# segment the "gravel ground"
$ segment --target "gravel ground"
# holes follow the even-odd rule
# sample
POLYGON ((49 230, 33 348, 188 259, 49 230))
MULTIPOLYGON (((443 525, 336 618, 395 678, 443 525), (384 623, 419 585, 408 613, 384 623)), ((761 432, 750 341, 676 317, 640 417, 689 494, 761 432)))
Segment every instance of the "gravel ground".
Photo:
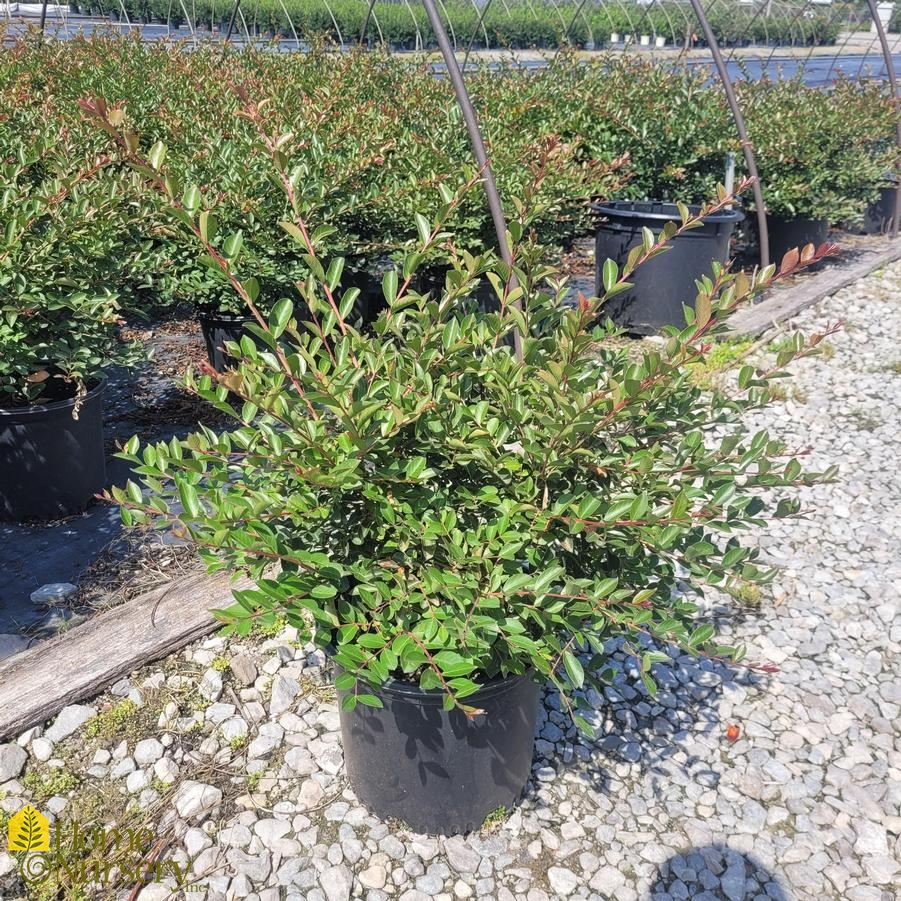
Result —
MULTIPOLYGON (((591 743, 577 736, 550 693, 544 696, 531 784, 521 807, 468 836, 448 839, 413 835, 399 823, 381 823, 358 804, 344 777, 337 712, 321 655, 296 644, 291 630, 239 641, 215 636, 127 679, 87 705, 65 709, 54 723, 0 747, 0 811, 15 814, 26 800, 59 817, 149 826, 169 843, 168 864, 193 858, 189 878, 198 890, 171 897, 300 901, 497 899, 602 898, 632 899, 834 899, 888 901, 897 897, 901 862, 901 618, 899 434, 901 423, 901 263, 896 263, 800 316, 792 325, 811 331, 839 318, 847 323, 822 357, 799 362, 785 402, 753 417, 748 428, 771 427, 797 448, 811 447, 810 468, 839 464, 840 482, 805 490, 806 519, 783 522, 761 540, 766 552, 782 569, 773 591, 728 608, 712 597, 723 637, 748 643, 750 660, 777 664, 780 672, 768 675, 678 657, 658 678, 662 691, 650 700, 623 655, 616 684, 594 700, 601 738, 591 743)), ((24 897, 14 858, 0 852, 0 896, 24 897)), ((132 901, 162 901, 175 886, 172 877, 146 886, 132 901)), ((129 898, 129 887, 109 892, 95 885, 83 897, 129 898)))

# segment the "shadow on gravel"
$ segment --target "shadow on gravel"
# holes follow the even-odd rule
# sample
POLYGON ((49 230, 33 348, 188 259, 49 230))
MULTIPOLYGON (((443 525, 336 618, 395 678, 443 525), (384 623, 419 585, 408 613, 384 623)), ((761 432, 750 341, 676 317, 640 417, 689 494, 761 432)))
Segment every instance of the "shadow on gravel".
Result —
POLYGON ((659 866, 657 877, 649 890, 648 899, 690 899, 694 901, 747 901, 764 897, 770 901, 790 901, 791 897, 775 875, 752 856, 740 853, 722 845, 712 844, 670 857, 659 866))
MULTIPOLYGON (((593 740, 577 733, 554 690, 544 690, 537 727, 531 782, 525 796, 537 800, 543 782, 549 778, 552 771, 566 770, 595 792, 612 795, 626 775, 619 767, 623 764, 637 765, 648 774, 654 795, 662 798, 675 783, 699 792, 716 788, 721 775, 717 763, 732 752, 733 744, 725 733, 733 721, 727 717, 733 706, 742 705, 749 692, 765 684, 769 676, 738 666, 731 666, 670 651, 672 662, 668 665, 655 665, 652 671, 659 690, 653 698, 641 684, 638 663, 623 652, 620 639, 607 645, 611 663, 619 669, 615 681, 601 693, 588 692, 586 697, 591 709, 581 712, 594 727, 596 736, 593 740)), ((722 620, 725 610, 708 611, 706 618, 722 620)))

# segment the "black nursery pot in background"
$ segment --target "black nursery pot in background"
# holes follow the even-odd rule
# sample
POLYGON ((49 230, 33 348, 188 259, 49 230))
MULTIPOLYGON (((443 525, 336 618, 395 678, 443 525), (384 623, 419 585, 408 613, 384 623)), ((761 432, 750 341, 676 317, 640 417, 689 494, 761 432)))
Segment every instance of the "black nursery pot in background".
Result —
MULTIPOLYGON (((695 280, 711 273, 712 262, 725 262, 729 255, 729 244, 734 225, 745 217, 740 210, 723 210, 705 218, 702 226, 685 232, 669 242, 669 250, 641 265, 629 280, 634 287, 614 297, 603 306, 602 313, 629 333, 643 335, 654 334, 667 325, 684 327, 683 303, 692 306, 698 293, 695 280)), ((596 237, 596 293, 603 295, 602 269, 605 261, 612 258, 622 269, 632 248, 643 243, 643 228, 649 228, 656 239, 668 221, 680 222, 679 211, 675 204, 656 202, 615 201, 594 206, 594 210, 606 219, 599 225, 596 237)), ((693 207, 690 212, 697 213, 699 208, 693 207)))
POLYGON ((864 214, 863 228, 864 234, 871 235, 887 234, 891 228, 897 195, 900 188, 898 184, 892 184, 881 187, 879 198, 867 207, 864 214))
MULTIPOLYGON (((516 676, 487 683, 481 690, 465 699, 466 704, 484 710, 484 714, 469 719, 459 710, 444 711, 441 690, 424 691, 415 684, 391 680, 377 692, 385 707, 373 708, 358 704, 352 712, 341 709, 340 716, 347 775, 360 801, 381 817, 396 817, 416 832, 432 834, 460 834, 479 828, 489 814, 500 808, 510 809, 519 800, 530 774, 539 688, 529 676, 516 676)), ((339 704, 348 693, 339 691, 339 704)))
POLYGON ((77 419, 73 418, 74 398, 45 404, 0 409, 0 520, 53 519, 83 512, 93 496, 105 487, 106 478, 102 415, 102 399, 105 383, 103 379, 89 391, 80 404, 77 419))
POLYGON ((239 342, 245 333, 245 325, 252 321, 247 316, 215 312, 199 312, 198 317, 210 364, 217 372, 223 373, 227 370, 234 367, 234 362, 231 356, 225 352, 224 346, 227 341, 239 342))
POLYGON ((827 240, 829 223, 826 218, 817 219, 799 218, 788 220, 768 214, 766 218, 769 242, 769 261, 778 267, 786 253, 793 248, 802 248, 808 244, 812 244, 817 247, 827 240))

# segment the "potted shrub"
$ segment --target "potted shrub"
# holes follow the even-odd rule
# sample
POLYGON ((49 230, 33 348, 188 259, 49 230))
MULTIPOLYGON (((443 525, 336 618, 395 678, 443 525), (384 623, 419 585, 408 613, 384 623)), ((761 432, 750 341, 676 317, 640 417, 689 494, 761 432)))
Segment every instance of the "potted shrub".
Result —
POLYGON ((82 168, 72 164, 80 152, 68 134, 59 134, 39 108, 33 121, 15 116, 0 126, 0 139, 12 156, 0 165, 5 190, 0 195, 0 218, 6 226, 0 240, 0 466, 0 519, 56 518, 80 512, 105 485, 105 459, 102 430, 102 397, 106 367, 138 360, 138 347, 119 340, 119 289, 131 254, 127 205, 118 186, 96 163, 85 161, 82 168))
MULTIPOLYGON (((645 228, 651 240, 661 233, 667 222, 680 219, 679 203, 686 202, 697 213, 703 200, 714 195, 723 172, 725 153, 730 149, 728 111, 720 97, 706 86, 703 74, 679 71, 648 61, 629 60, 606 66, 604 91, 575 87, 582 108, 570 111, 587 154, 597 159, 626 157, 631 180, 620 190, 594 207, 601 217, 596 234, 596 285, 599 291, 603 283, 603 262, 609 258, 624 266, 630 252, 645 241, 645 228), (661 169, 659 159, 668 160, 661 169)), ((636 273, 631 289, 611 301, 606 310, 617 324, 636 334, 652 334, 665 325, 682 323, 682 304, 695 295, 694 281, 709 271, 712 263, 728 259, 730 238, 735 224, 744 217, 738 209, 722 207, 709 216, 703 227, 689 231, 676 240, 665 257, 652 261, 636 273)), ((593 68, 571 77, 597 84, 602 76, 593 68)))
MULTIPOLYGON (((774 278, 770 268, 754 283, 718 268, 687 315, 688 325, 637 363, 626 350, 604 344, 610 332, 592 327, 604 298, 566 307, 553 272, 523 237, 523 223, 510 224, 518 288, 506 266, 483 256, 450 253, 455 267, 440 297, 424 297, 408 290, 419 260, 448 238, 443 224, 460 200, 457 194, 425 225, 418 248, 384 278, 385 311, 367 334, 344 321, 355 296, 334 290, 336 262, 320 257, 314 227, 295 211, 293 232, 314 274, 298 287, 305 322, 286 298, 266 318, 205 236, 199 217, 187 215, 184 224, 251 310, 262 349, 243 341, 239 369, 226 375, 189 375, 186 384, 236 420, 233 432, 202 431, 175 445, 129 443, 123 456, 141 466, 147 501, 135 485, 113 492, 127 525, 180 523, 215 569, 246 570, 256 581, 223 616, 240 635, 281 613, 334 660, 348 775, 357 795, 381 816, 398 816, 419 832, 456 832, 474 828, 494 809, 516 803, 529 774, 539 680, 552 684, 582 730, 591 731, 600 720, 585 694, 606 680, 604 641, 610 636, 627 635, 648 690, 654 690, 654 666, 668 662, 667 644, 719 658, 740 657, 740 650, 719 645, 713 626, 695 622, 695 607, 675 591, 677 578, 698 584, 767 577, 733 532, 800 511, 799 501, 769 490, 812 481, 776 439, 744 433, 739 412, 768 402, 770 378, 785 373, 744 367, 733 396, 702 396, 686 366, 702 359, 725 314, 774 278), (485 271, 498 291, 498 311, 482 314, 461 299, 474 278, 485 271), (229 390, 245 400, 240 410, 225 402, 229 390)), ((119 138, 133 164, 146 172, 153 165, 119 138)), ((277 171, 289 193, 275 139, 267 135, 277 171)), ((611 273, 612 295, 630 273, 611 273)), ((784 272, 804 264, 797 254, 784 272)), ((664 252, 658 243, 644 257, 664 252)))
POLYGON ((770 257, 777 261, 792 247, 824 241, 830 225, 846 222, 860 222, 867 203, 872 200, 887 171, 894 171, 897 151, 885 137, 892 134, 897 113, 892 99, 884 85, 838 80, 823 103, 818 89, 805 86, 800 78, 736 83, 736 90, 746 118, 750 139, 755 151, 766 206, 770 257))

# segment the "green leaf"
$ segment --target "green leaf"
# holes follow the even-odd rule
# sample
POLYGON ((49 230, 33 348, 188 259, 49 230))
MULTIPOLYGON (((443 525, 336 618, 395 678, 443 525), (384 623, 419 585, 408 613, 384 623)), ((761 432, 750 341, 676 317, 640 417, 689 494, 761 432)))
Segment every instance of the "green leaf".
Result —
POLYGON ((335 686, 338 691, 346 691, 352 689, 356 683, 356 678, 351 673, 343 672, 335 677, 335 686))
POLYGON ((182 201, 182 205, 187 212, 192 215, 196 212, 200 205, 201 199, 201 194, 199 189, 196 185, 192 185, 186 188, 182 201))
POLYGON ((431 225, 425 216, 418 212, 414 214, 414 218, 421 243, 424 245, 429 241, 431 235, 432 229, 431 225))
POLYGON ((619 273, 617 264, 614 260, 608 259, 603 263, 602 272, 602 283, 605 291, 608 292, 612 290, 617 281, 619 273))
POLYGON ((293 314, 293 304, 289 299, 283 298, 274 305, 269 318, 269 328, 273 338, 278 338, 284 331, 290 321, 293 314))
POLYGON ((356 696, 357 702, 366 706, 373 708, 383 708, 383 703, 377 696, 370 694, 361 694, 356 696))
POLYGON ((581 688, 584 683, 584 671, 582 665, 575 655, 567 649, 563 654, 564 667, 569 678, 575 688, 581 688))
POLYGON ((204 510, 199 500, 197 491, 195 486, 180 479, 178 485, 179 494, 183 508, 190 518, 195 519, 201 518, 204 514, 204 510))

